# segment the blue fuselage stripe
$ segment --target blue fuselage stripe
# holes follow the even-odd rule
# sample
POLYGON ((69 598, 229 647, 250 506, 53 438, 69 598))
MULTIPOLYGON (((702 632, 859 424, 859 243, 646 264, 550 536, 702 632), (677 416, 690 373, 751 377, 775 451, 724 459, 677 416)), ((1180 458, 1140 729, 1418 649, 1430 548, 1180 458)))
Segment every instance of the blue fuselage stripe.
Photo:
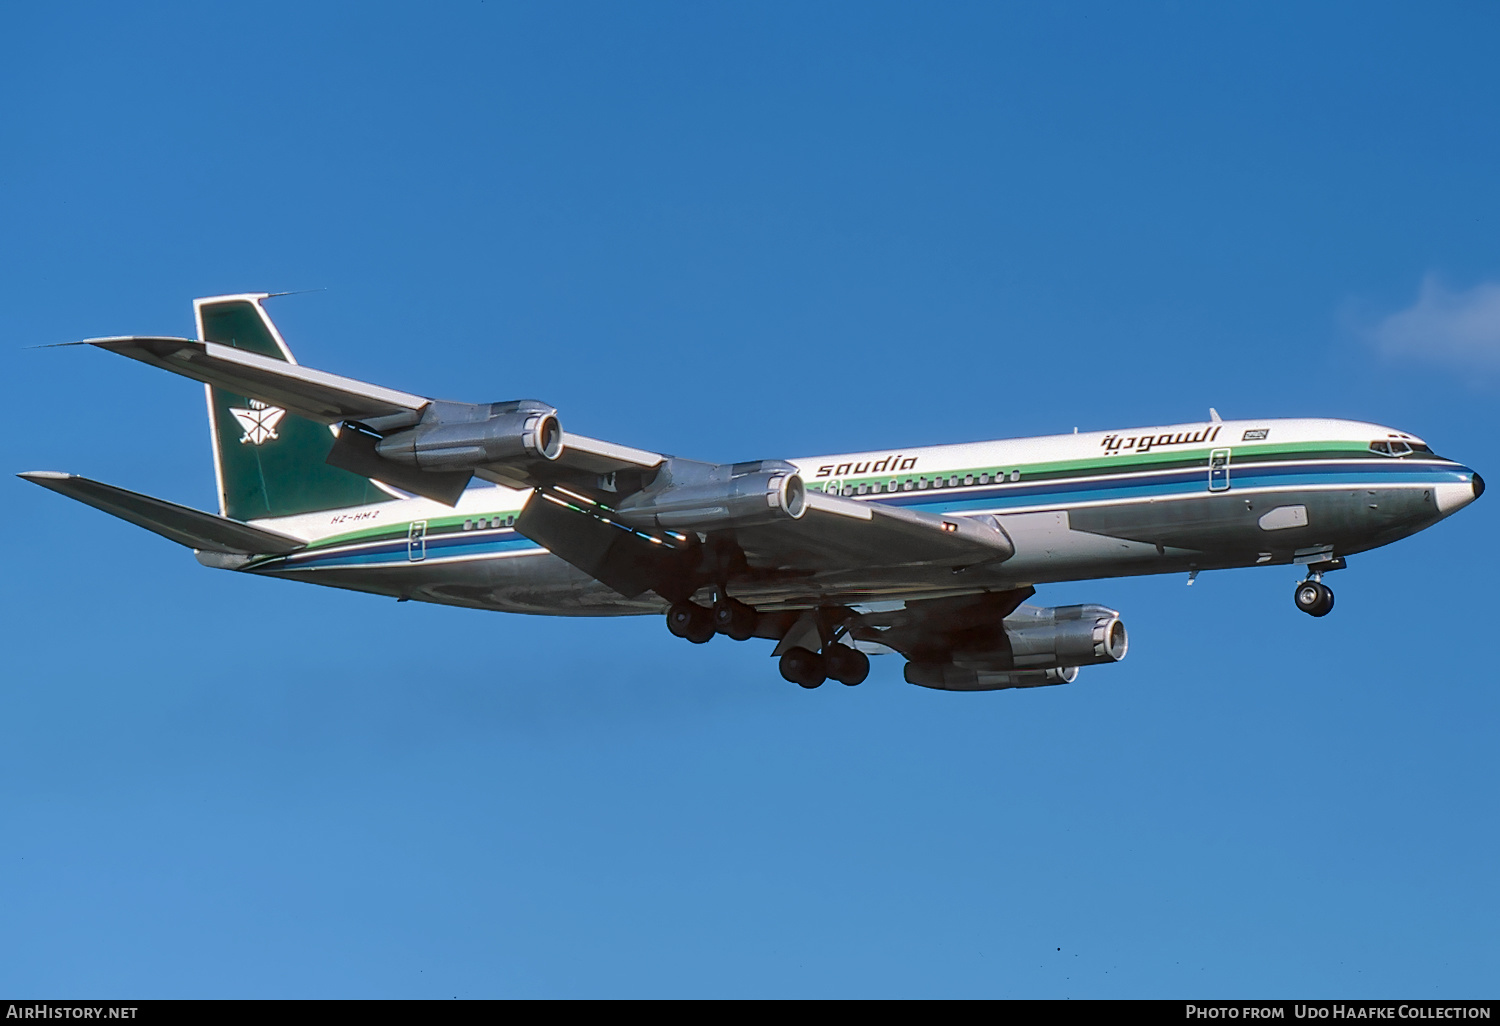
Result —
MULTIPOLYGON (((1168 471, 1128 473, 1088 480, 1062 479, 912 491, 868 493, 869 500, 939 514, 1031 507, 1064 506, 1168 497, 1179 498, 1208 493, 1207 469, 1201 466, 1168 471)), ((1229 490, 1264 489, 1292 490, 1333 485, 1353 488, 1418 487, 1467 482, 1471 471, 1455 463, 1377 463, 1367 459, 1355 461, 1313 461, 1275 465, 1242 464, 1229 466, 1229 490)), ((261 563, 263 569, 317 569, 410 561, 410 541, 405 537, 353 543, 337 552, 295 554, 261 563)), ((540 553, 546 550, 511 528, 498 531, 426 536, 424 559, 481 558, 502 554, 540 553)))

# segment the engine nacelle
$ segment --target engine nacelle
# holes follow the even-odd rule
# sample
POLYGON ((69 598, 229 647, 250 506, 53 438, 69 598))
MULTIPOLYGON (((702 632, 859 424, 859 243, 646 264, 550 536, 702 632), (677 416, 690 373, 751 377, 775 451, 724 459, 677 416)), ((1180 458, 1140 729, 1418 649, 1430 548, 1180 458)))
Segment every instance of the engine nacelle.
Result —
POLYGON ((469 471, 484 464, 524 458, 558 459, 563 449, 563 434, 554 408, 533 400, 486 404, 432 403, 416 426, 387 435, 374 446, 380 457, 425 471, 469 471))
POLYGON ((792 464, 781 461, 759 461, 737 464, 711 465, 673 459, 648 489, 627 498, 614 512, 620 521, 632 527, 703 531, 752 526, 781 519, 799 519, 806 510, 806 493, 803 481, 792 464))
POLYGON ((1037 670, 1009 671, 990 671, 973 669, 950 663, 928 663, 908 662, 905 668, 905 678, 908 683, 939 690, 960 691, 982 691, 1047 686, 1073 682, 1078 674, 1078 667, 1062 667, 1037 670))
MULTIPOLYGON (((1049 608, 1022 606, 1003 621, 1010 646, 1010 668, 1025 669, 1089 665, 1116 662, 1124 658, 1128 649, 1128 635, 1117 611, 1098 605, 1073 605, 1049 608)), ((961 657, 955 661, 967 662, 961 657)))
POLYGON ((975 691, 1063 684, 1075 680, 1080 666, 1116 662, 1125 657, 1129 638, 1117 612, 1097 604, 1054 607, 1021 606, 1002 621, 1004 639, 992 635, 983 643, 971 641, 971 647, 956 647, 947 653, 947 661, 929 661, 932 657, 908 663, 906 670, 907 682, 941 690, 975 691))

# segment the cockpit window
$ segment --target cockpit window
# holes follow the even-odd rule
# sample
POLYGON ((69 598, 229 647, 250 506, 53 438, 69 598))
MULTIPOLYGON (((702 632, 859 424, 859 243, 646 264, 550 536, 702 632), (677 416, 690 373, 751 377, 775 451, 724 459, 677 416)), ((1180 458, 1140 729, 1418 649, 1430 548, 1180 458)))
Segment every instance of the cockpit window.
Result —
POLYGON ((1413 444, 1399 439, 1376 440, 1370 443, 1369 449, 1380 454, 1397 458, 1406 456, 1414 452, 1431 454, 1431 449, 1427 446, 1419 443, 1413 444))

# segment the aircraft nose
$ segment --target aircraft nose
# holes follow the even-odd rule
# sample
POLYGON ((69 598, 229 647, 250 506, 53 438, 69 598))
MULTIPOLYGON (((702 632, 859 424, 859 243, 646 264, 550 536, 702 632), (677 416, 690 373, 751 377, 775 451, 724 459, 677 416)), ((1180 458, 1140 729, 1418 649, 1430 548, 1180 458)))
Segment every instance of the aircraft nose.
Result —
POLYGON ((1470 483, 1457 482, 1438 484, 1434 491, 1434 498, 1440 514, 1447 515, 1475 501, 1485 491, 1485 484, 1480 474, 1470 471, 1470 483))

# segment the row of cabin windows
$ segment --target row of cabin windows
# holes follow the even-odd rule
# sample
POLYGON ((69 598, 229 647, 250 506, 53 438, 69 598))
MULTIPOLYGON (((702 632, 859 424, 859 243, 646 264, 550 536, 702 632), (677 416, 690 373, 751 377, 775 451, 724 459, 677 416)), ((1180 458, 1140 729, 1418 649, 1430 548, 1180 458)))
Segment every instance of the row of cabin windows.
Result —
MULTIPOLYGON (((996 483, 1007 481, 1007 474, 1002 470, 992 475, 987 472, 973 474, 910 478, 904 480, 892 479, 886 482, 842 486, 840 493, 846 496, 889 492, 919 490, 990 484, 992 480, 996 483)), ((1019 482, 1021 475, 1019 469, 1009 471, 1008 481, 1019 482)))
POLYGON ((487 528, 494 529, 513 525, 516 518, 514 514, 502 516, 497 516, 489 518, 480 518, 476 520, 465 520, 462 525, 462 530, 466 531, 487 528))
POLYGON ((1411 443, 1401 440, 1392 439, 1390 440, 1378 440, 1370 443, 1370 450, 1387 456, 1400 457, 1415 453, 1431 454, 1432 450, 1428 446, 1418 443, 1411 443))

